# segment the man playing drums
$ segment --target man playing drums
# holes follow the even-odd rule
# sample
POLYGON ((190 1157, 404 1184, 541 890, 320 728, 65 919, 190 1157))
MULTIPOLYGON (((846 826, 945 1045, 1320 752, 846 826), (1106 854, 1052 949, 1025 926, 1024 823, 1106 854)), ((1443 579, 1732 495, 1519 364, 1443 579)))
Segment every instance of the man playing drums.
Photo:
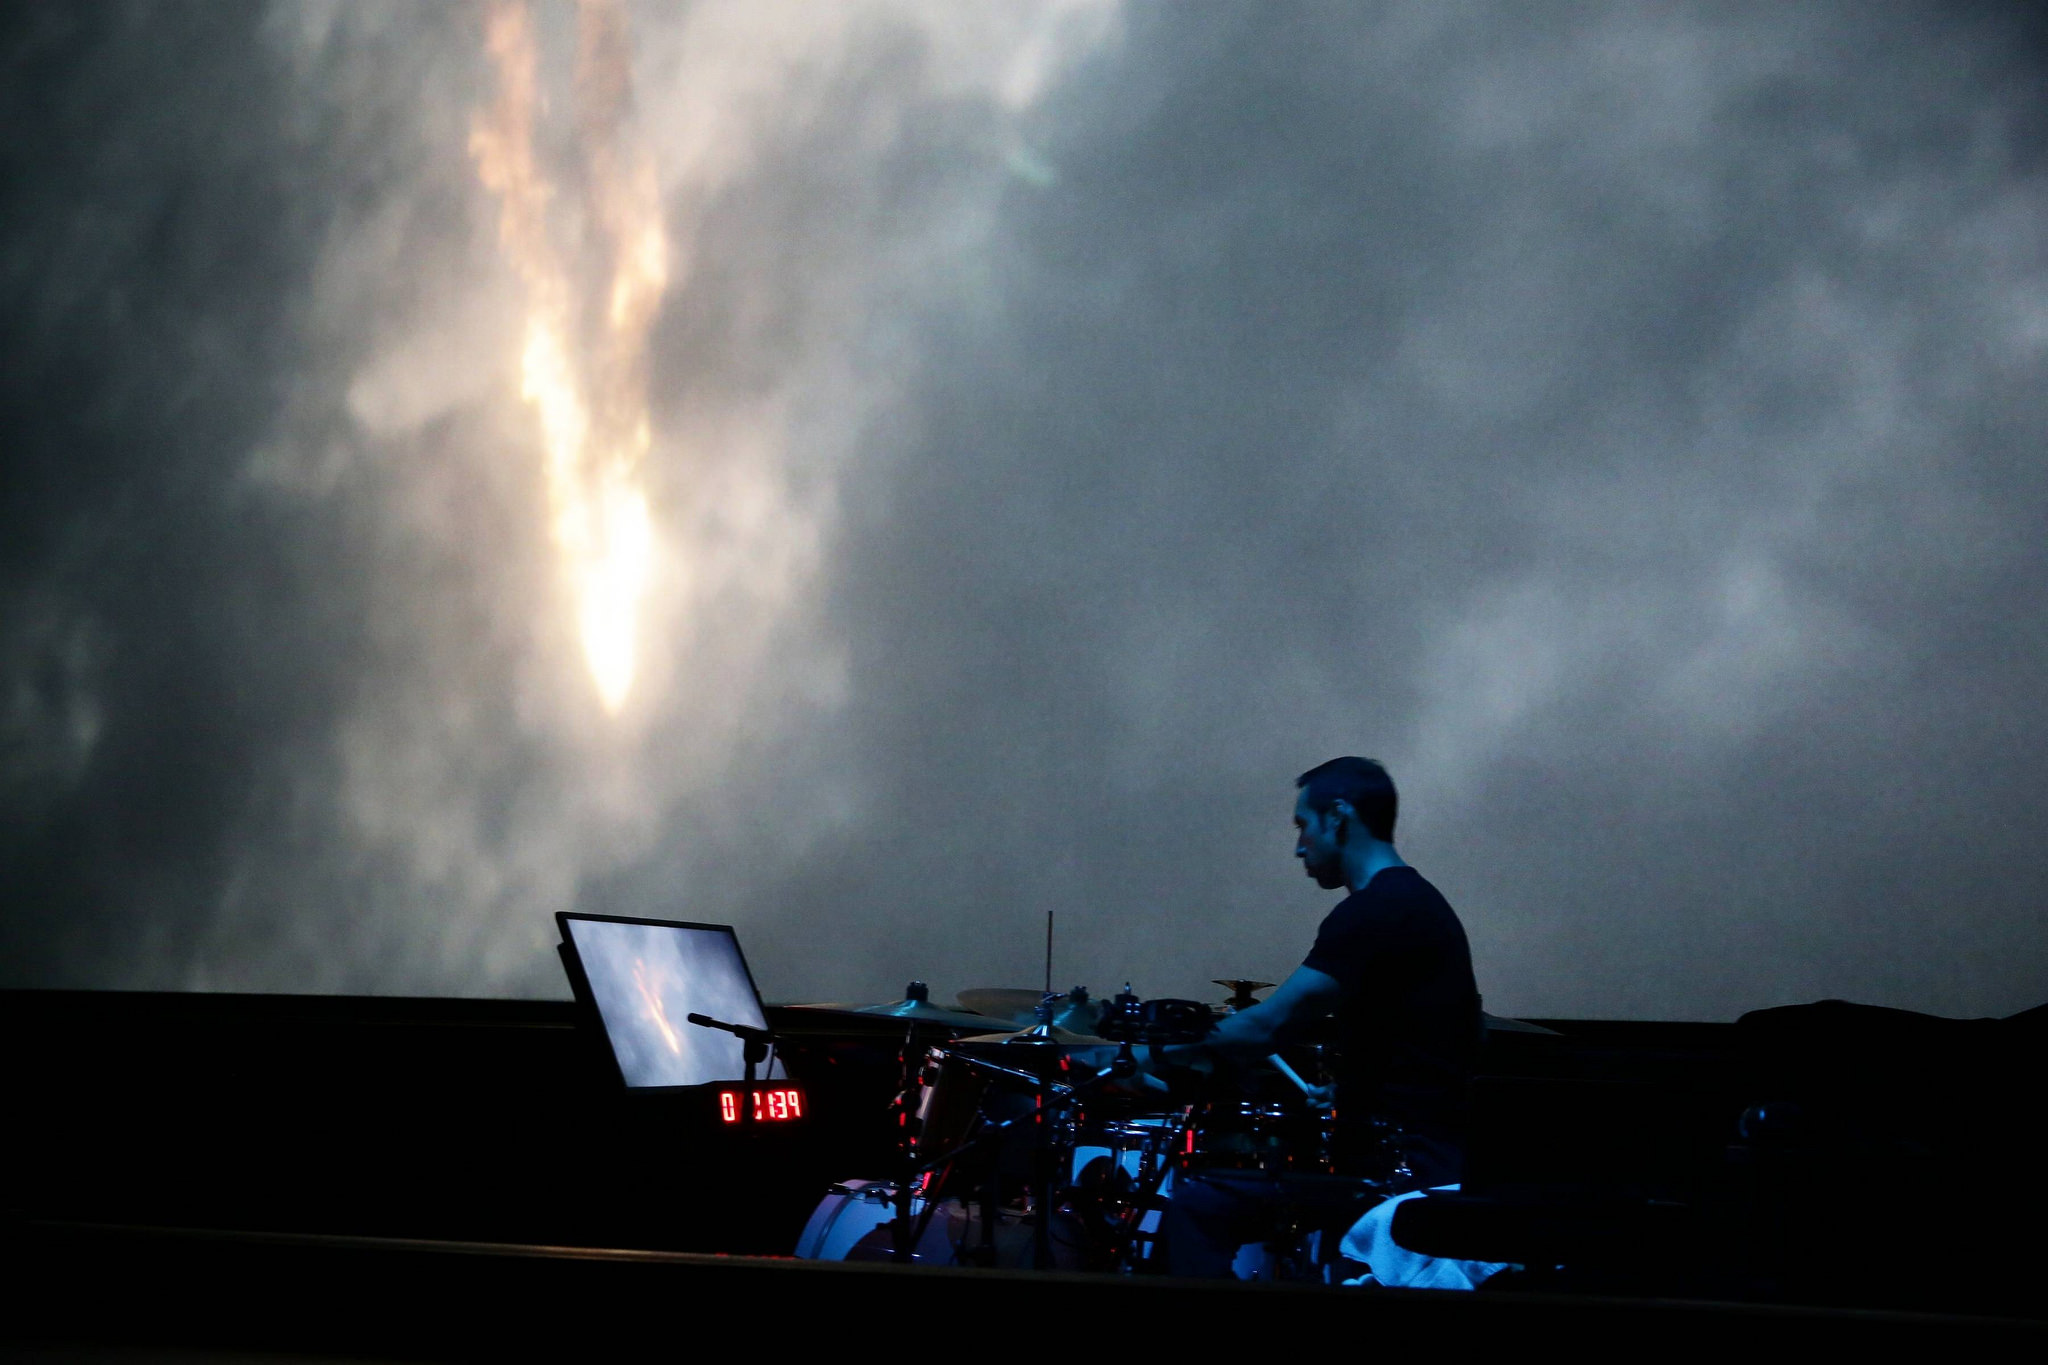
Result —
MULTIPOLYGON (((1346 756, 1323 763, 1297 778, 1295 854, 1318 886, 1350 892, 1323 921, 1306 959, 1266 1000, 1226 1017, 1201 1042, 1159 1049, 1147 1070, 1155 1075, 1256 1063, 1321 1019, 1334 1014, 1341 1053, 1336 1080, 1339 1114, 1334 1153, 1338 1172, 1373 1178, 1375 1195, 1457 1182, 1461 1176, 1470 1081, 1482 1035, 1482 1019, 1466 936, 1455 912, 1436 888, 1403 861, 1392 845, 1398 797, 1386 769, 1375 760, 1346 756)), ((1164 1229, 1173 1274, 1227 1275, 1237 1246, 1262 1237, 1277 1190, 1197 1174, 1177 1184, 1164 1229)))

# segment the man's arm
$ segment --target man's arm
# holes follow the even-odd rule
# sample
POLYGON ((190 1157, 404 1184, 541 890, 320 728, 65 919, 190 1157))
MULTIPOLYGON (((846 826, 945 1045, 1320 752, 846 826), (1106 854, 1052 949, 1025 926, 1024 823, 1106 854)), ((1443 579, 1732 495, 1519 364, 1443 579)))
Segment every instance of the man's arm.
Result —
POLYGON ((1160 1049, 1166 1064, 1207 1069, 1205 1064, 1218 1055, 1242 1062, 1263 1059, 1302 1028, 1335 1008, 1341 991, 1337 980, 1324 972, 1304 965, 1299 967, 1265 1000, 1224 1018, 1210 1034, 1199 1043, 1160 1049))

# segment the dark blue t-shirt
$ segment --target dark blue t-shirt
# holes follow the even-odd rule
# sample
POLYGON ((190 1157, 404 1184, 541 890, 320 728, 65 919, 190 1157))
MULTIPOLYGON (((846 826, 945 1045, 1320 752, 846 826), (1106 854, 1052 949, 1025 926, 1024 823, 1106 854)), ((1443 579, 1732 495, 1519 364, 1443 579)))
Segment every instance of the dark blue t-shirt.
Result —
MULTIPOLYGON (((1437 890, 1410 866, 1383 869, 1329 912, 1304 965, 1335 978, 1341 991, 1338 1009, 1340 1150, 1357 1156, 1367 1135, 1359 1119, 1384 1118, 1442 1153, 1432 1166, 1459 1165, 1466 1133, 1469 1089, 1482 1033, 1480 1006, 1467 939, 1454 910, 1437 890)), ((1432 1174, 1455 1180, 1441 1168, 1432 1174)))

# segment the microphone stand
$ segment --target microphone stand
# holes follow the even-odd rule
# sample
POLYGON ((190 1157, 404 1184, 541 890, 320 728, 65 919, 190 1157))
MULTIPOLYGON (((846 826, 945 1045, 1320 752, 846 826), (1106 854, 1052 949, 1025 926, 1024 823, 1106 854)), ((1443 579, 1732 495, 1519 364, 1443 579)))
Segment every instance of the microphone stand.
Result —
POLYGON ((743 1045, 744 1097, 740 1104, 739 1121, 744 1126, 753 1124, 753 1108, 758 1100, 755 1091, 758 1067, 766 1058, 774 1036, 766 1030, 719 1020, 699 1013, 690 1013, 686 1017, 690 1024, 729 1033, 740 1039, 743 1045))

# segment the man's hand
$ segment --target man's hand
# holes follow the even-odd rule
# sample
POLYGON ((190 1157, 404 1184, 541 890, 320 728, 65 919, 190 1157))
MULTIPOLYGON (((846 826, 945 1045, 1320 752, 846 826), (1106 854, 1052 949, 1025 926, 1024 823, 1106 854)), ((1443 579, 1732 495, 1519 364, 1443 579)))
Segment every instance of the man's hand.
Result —
POLYGON ((1311 1106, 1326 1111, 1334 1107, 1335 1099, 1335 1088, 1331 1085, 1311 1085, 1277 1052, 1268 1056, 1267 1062, 1298 1089, 1311 1106))

